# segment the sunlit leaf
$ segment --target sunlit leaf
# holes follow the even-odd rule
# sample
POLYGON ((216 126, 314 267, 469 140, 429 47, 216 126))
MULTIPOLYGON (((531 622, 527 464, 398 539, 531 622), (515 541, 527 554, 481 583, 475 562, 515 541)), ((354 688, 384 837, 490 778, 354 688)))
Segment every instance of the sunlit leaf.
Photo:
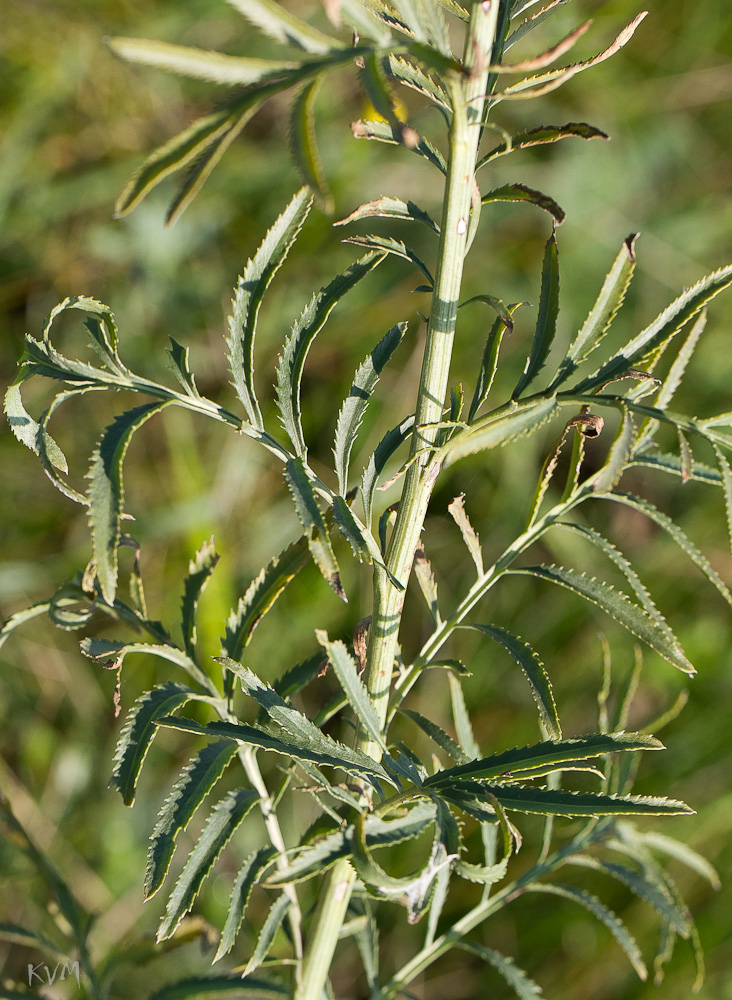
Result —
POLYGON ((326 54, 332 49, 341 47, 341 42, 319 31, 286 10, 275 0, 228 0, 229 3, 260 29, 278 42, 292 45, 314 54, 326 54))
POLYGON ((439 235, 439 227, 429 215, 413 202, 387 196, 382 197, 361 205, 346 217, 333 224, 337 226, 342 226, 365 218, 376 217, 396 218, 408 221, 418 221, 422 222, 439 235))
POLYGON ((556 201, 542 192, 519 183, 504 185, 488 192, 481 197, 481 203, 486 204, 494 202, 525 202, 537 206, 550 214, 554 219, 557 225, 561 225, 566 217, 566 213, 556 201))
POLYGON ((314 106, 323 78, 322 74, 303 87, 294 100, 292 107, 290 130, 290 144, 294 160, 302 178, 315 195, 321 207, 328 213, 332 212, 333 204, 318 151, 315 132, 314 106))
POLYGON ((296 68, 298 63, 225 55, 217 52, 152 40, 123 37, 113 37, 106 42, 114 53, 127 61, 167 70, 185 76, 230 86, 251 84, 270 77, 280 75, 285 71, 296 68))

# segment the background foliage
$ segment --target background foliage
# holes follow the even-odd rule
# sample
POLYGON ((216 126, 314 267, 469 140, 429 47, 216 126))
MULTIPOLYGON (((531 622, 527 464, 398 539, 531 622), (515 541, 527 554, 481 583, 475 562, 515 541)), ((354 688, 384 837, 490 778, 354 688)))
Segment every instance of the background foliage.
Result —
MULTIPOLYGON (((49 308, 68 294, 84 293, 107 301, 117 314, 130 367, 151 369, 171 334, 190 349, 202 392, 214 396, 227 381, 222 336, 234 276, 299 182, 284 152, 288 103, 269 102, 223 161, 214 180, 172 230, 162 226, 170 189, 155 194, 121 222, 110 218, 113 199, 144 152, 209 106, 210 87, 123 65, 100 43, 103 35, 134 35, 266 56, 266 43, 224 2, 9 1, 4 34, 0 123, 0 297, 3 318, 0 365, 3 385, 10 381, 24 331, 37 333, 49 308)), ((559 233, 564 324, 581 322, 623 237, 640 229, 638 272, 615 337, 643 326, 681 288, 730 258, 732 215, 729 110, 732 93, 732 22, 724 0, 700 0, 693 12, 679 0, 658 4, 623 55, 544 99, 543 121, 588 120, 612 135, 613 142, 562 143, 512 161, 510 177, 547 190, 569 214, 559 233)), ((18 815, 85 904, 99 912, 98 940, 117 941, 136 924, 154 929, 163 902, 141 906, 139 879, 156 808, 186 753, 176 733, 161 732, 136 810, 127 812, 106 785, 119 724, 113 709, 114 677, 78 655, 77 641, 38 620, 3 649, 0 676, 1 781, 18 815)), ((155 617, 174 620, 187 560, 212 533, 224 557, 205 596, 199 630, 205 651, 216 655, 221 622, 254 572, 298 530, 279 475, 255 449, 177 411, 137 437, 127 477, 129 508, 140 512, 135 532, 144 549, 147 596, 155 617)), ((639 793, 661 788, 699 809, 698 818, 667 820, 662 831, 679 835, 715 862, 724 885, 719 894, 679 870, 679 882, 698 920, 709 966, 702 998, 732 999, 732 965, 727 938, 732 895, 730 748, 727 708, 732 689, 730 620, 723 602, 641 519, 622 509, 602 511, 608 532, 659 586, 655 596, 699 669, 685 713, 662 734, 669 751, 644 763, 639 793)), ((0 602, 2 617, 45 595, 89 558, 84 512, 61 502, 33 459, 2 428, 0 602)), ((605 931, 567 903, 522 899, 491 926, 492 944, 512 954, 551 993, 575 1000, 633 1000, 660 995, 652 984, 639 984, 605 931)), ((519 577, 499 593, 501 622, 556 653, 551 662, 555 691, 575 732, 591 728, 602 657, 597 615, 519 577)), ((402 310, 413 275, 396 263, 385 266, 341 305, 339 317, 316 348, 308 372, 310 438, 325 457, 332 441, 333 399, 345 394, 354 364, 402 310)), ((363 113, 355 88, 345 73, 319 99, 319 141, 339 217, 388 189, 433 208, 430 173, 379 144, 355 143, 343 123, 363 113)), ((517 532, 525 464, 538 465, 545 442, 506 451, 488 473, 477 461, 458 466, 435 495, 424 535, 449 606, 450 551, 455 539, 446 504, 469 486, 469 516, 479 532, 517 532)), ((536 276, 548 225, 527 206, 489 206, 470 270, 506 301, 537 300, 536 276)), ((321 214, 313 213, 260 328, 260 370, 271 367, 283 333, 311 291, 352 259, 321 214)), ((521 682, 499 656, 488 665, 472 656, 476 639, 466 630, 455 650, 475 673, 468 687, 480 729, 500 746, 534 739, 521 682)), ((356 610, 324 597, 316 569, 307 567, 256 633, 259 662, 293 662, 315 603, 330 634, 353 632, 356 610)), ((721 496, 694 482, 673 489, 636 469, 638 490, 674 516, 728 581, 730 573, 721 496)), ((729 296, 717 299, 690 383, 708 413, 729 408, 731 306, 729 296)), ((10 887, 0 918, 33 924, 33 907, 44 899, 36 878, 0 843, 0 871, 10 887)), ((657 715, 688 681, 648 657, 630 729, 657 715)), ((69 458, 88 455, 102 421, 81 403, 60 418, 56 432, 69 458)), ((579 0, 558 17, 568 28, 592 13, 605 36, 638 12, 631 0, 579 0)), ((493 973, 479 971, 432 983, 426 996, 476 997, 488 983, 498 997, 504 985, 493 973)), ((419 347, 411 336, 412 359, 384 374, 383 406, 415 392, 419 347)), ((159 663, 139 658, 126 668, 126 705, 158 679, 159 663)), ((473 343, 463 319, 452 381, 467 377, 469 360, 487 321, 475 306, 473 343)), ((619 885, 608 901, 651 949, 656 936, 619 885)), ((689 996, 692 973, 688 952, 681 946, 662 990, 671 999, 689 996)), ((228 897, 230 874, 215 877, 202 899, 202 913, 221 924, 228 897)), ((193 946, 155 967, 161 982, 203 963, 193 946)), ((21 947, 1 945, 7 972, 16 975, 31 958, 21 947)), ((151 989, 150 974, 140 965, 129 972, 125 997, 151 989)), ((552 535, 551 560, 571 559, 573 536, 552 535)), ((615 669, 621 677, 632 665, 632 644, 619 637, 615 669)), ((519 368, 527 349, 520 322, 507 347, 519 368)), ((519 127, 533 114, 519 102, 502 113, 519 127)), ((448 702, 444 680, 436 677, 423 698, 448 702)), ((422 611, 414 608, 412 649, 420 644, 422 611)), ((347 990, 350 973, 345 962, 335 980, 347 990)), ((377 442, 364 435, 364 452, 377 442)))

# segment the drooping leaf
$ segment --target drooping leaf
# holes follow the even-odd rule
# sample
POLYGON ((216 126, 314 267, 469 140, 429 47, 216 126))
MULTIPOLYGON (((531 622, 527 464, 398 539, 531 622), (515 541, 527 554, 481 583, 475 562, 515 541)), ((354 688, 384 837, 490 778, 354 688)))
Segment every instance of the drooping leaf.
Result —
POLYGON ((625 953, 640 979, 646 981, 648 973, 636 941, 620 918, 596 897, 577 887, 554 883, 536 883, 528 885, 526 891, 545 893, 557 896, 571 900, 581 905, 606 926, 625 953))
POLYGON ((499 626, 478 624, 471 623, 468 627, 482 632, 501 644, 520 666, 528 681, 539 712, 539 716, 548 736, 552 740, 561 740, 561 728, 551 684, 543 663, 531 645, 520 637, 499 626))
MULTIPOLYGON (((387 122, 376 120, 359 120, 352 123, 351 128, 354 137, 380 141, 391 144, 404 145, 401 134, 395 132, 387 122)), ((439 169, 443 174, 447 174, 447 163, 441 152, 428 140, 422 137, 415 146, 405 146, 426 159, 439 169)))
POLYGON ((314 489, 302 458, 295 458, 288 461, 285 470, 285 478, 292 495, 298 517, 306 532, 307 545, 315 563, 326 581, 341 600, 348 601, 341 584, 339 567, 333 550, 328 529, 319 507, 314 489))
POLYGON ((83 654, 106 669, 119 669, 126 657, 132 654, 147 654, 159 657, 180 667, 211 694, 215 689, 208 677, 195 660, 171 642, 163 640, 159 643, 127 642, 103 639, 96 637, 85 637, 80 644, 80 649, 83 654))
POLYGON ((117 553, 120 535, 120 518, 123 506, 122 464, 132 436, 149 418, 169 405, 169 401, 142 404, 115 418, 105 431, 93 454, 88 475, 89 520, 91 529, 94 556, 100 588, 107 603, 113 603, 116 593, 118 569, 117 564, 117 553))
POLYGON ((375 200, 362 204, 347 216, 333 224, 337 226, 346 225, 366 218, 377 217, 394 218, 406 221, 419 221, 423 223, 434 232, 439 234, 439 227, 428 213, 411 201, 405 201, 395 197, 383 196, 375 200))
POLYGON ((533 745, 517 748, 449 768, 426 779, 424 787, 438 787, 442 790, 454 781, 465 779, 480 781, 499 778, 521 777, 521 772, 532 771, 541 766, 560 764, 618 751, 655 750, 663 749, 663 745, 653 737, 636 733, 616 733, 612 734, 595 734, 581 738, 544 741, 533 745))
POLYGON ((308 214, 312 203, 312 197, 306 188, 302 188, 294 196, 288 205, 269 230, 253 258, 248 261, 237 283, 232 304, 232 314, 228 319, 229 334, 226 340, 229 364, 237 394, 245 408, 249 420, 257 428, 262 429, 262 419, 254 384, 254 344, 258 314, 265 292, 277 271, 284 261, 308 214))
POLYGON ((214 963, 229 952, 234 945, 243 917, 244 912, 252 889, 259 880, 264 870, 276 855, 274 848, 268 847, 254 852, 247 857, 238 872, 233 887, 225 924, 220 939, 216 954, 213 960, 214 963))
POLYGON ((541 988, 510 958, 493 949, 468 941, 460 941, 458 946, 476 955, 494 967, 514 991, 519 1000, 542 1000, 543 996, 541 988))
POLYGON ((371 252, 355 262, 312 297, 300 316, 287 339, 277 367, 277 390, 278 404, 283 425, 299 456, 305 456, 306 450, 302 428, 300 404, 300 387, 303 369, 308 352, 315 337, 322 328, 335 305, 346 293, 384 259, 384 252, 371 252))
POLYGON ((572 30, 557 43, 536 56, 526 58, 514 63, 503 62, 499 64, 490 66, 491 73, 520 73, 531 72, 546 68, 571 50, 582 35, 584 35, 591 25, 592 21, 587 21, 572 30))
POLYGON ((348 469, 352 448, 364 414, 382 371, 403 339, 407 329, 408 323, 400 323, 391 328, 357 369, 349 392, 341 407, 337 421, 334 445, 335 466, 341 496, 345 496, 348 488, 348 469))
POLYGON ((488 192, 481 197, 481 203, 486 204, 494 202, 524 202, 532 204, 551 214, 557 225, 561 225, 566 217, 566 213, 556 201, 542 192, 519 183, 504 185, 488 192))
POLYGON ((189 700, 196 693, 191 689, 177 683, 170 683, 153 688, 138 698, 128 714, 115 750, 113 770, 109 785, 118 789, 122 795, 125 805, 133 805, 137 781, 144 760, 156 732, 155 721, 179 707, 189 700))
POLYGON ((290 898, 283 892, 272 905, 258 936, 254 951, 246 965, 243 975, 247 976, 256 970, 266 958, 273 943, 277 933, 291 904, 290 898))
POLYGON ((367 526, 371 524, 373 513, 373 498, 379 476, 390 458, 407 438, 414 426, 414 415, 407 417, 385 434, 370 459, 364 471, 362 479, 361 490, 367 526))
POLYGON ((629 631, 669 662, 685 673, 692 674, 696 672, 677 641, 671 642, 667 634, 659 629, 657 621, 624 594, 616 590, 608 584, 563 567, 542 565, 526 567, 509 571, 517 574, 532 575, 559 584, 600 607, 629 631))
POLYGON ((313 763, 320 767, 327 766, 342 769, 361 778, 376 779, 394 784, 384 768, 366 755, 339 744, 337 754, 332 751, 333 740, 324 737, 316 746, 310 740, 300 740, 292 735, 286 740, 280 739, 261 727, 225 722, 213 722, 203 725, 186 718, 168 716, 157 721, 158 725, 208 737, 220 737, 259 747, 288 757, 296 761, 300 760, 313 763))
POLYGON ((257 793, 249 789, 239 789, 229 793, 214 806, 173 890, 167 904, 165 913, 156 936, 158 942, 165 940, 171 936, 182 919, 192 906, 204 880, 226 844, 258 799, 257 793))
POLYGON ((411 262, 423 275, 432 287, 434 282, 431 272, 417 254, 402 241, 391 237, 382 237, 375 235, 365 235, 348 237, 344 241, 376 251, 380 251, 398 256, 411 262))
POLYGON ((218 562, 219 557, 215 550, 213 539, 204 543, 195 556, 189 563, 188 575, 185 579, 181 610, 184 648, 188 656, 195 659, 196 653, 196 612, 199 599, 218 562))
POLYGON ((382 751, 386 750, 378 713, 369 693, 359 675, 357 664, 341 640, 331 641, 324 630, 315 630, 316 638, 326 651, 330 663, 348 699, 349 704, 371 739, 381 747, 382 751))
POLYGON ((229 86, 243 86, 275 76, 281 76, 283 72, 297 68, 297 63, 245 57, 234 57, 217 52, 152 40, 126 37, 115 37, 108 40, 107 44, 112 51, 124 60, 167 70, 184 76, 229 86))
POLYGON ((555 233, 553 232, 546 244, 542 268, 542 279, 537 322, 531 349, 524 371, 512 394, 512 399, 517 399, 521 394, 535 379, 545 364, 555 336, 559 305, 559 270, 557 245, 555 233))
POLYGON ((387 82, 382 66, 381 61, 374 50, 363 57, 363 64, 359 70, 359 81, 364 92, 374 110, 384 121, 388 122, 395 134, 399 135, 404 145, 413 145, 418 141, 419 137, 415 131, 407 126, 401 119, 397 104, 387 82))
POLYGON ((608 135, 599 129, 585 123, 571 123, 561 126, 541 126, 518 134, 512 137, 510 143, 505 142, 498 145, 479 161, 478 167, 496 158, 517 150, 536 145, 553 143, 565 138, 578 137, 586 140, 594 138, 609 139, 608 135))
POLYGON ((333 210, 333 200, 329 190, 318 151, 315 130, 314 105, 325 74, 321 74, 302 88, 293 102, 290 123, 290 146, 294 160, 302 179, 309 186, 326 214, 333 210))
POLYGON ((529 435, 545 424, 558 411, 558 404, 555 396, 517 403, 513 402, 508 406, 475 421, 468 429, 458 432, 440 449, 444 457, 444 465, 450 465, 465 456, 505 445, 510 441, 529 435))
POLYGON ((223 653, 235 660, 240 659, 243 651, 247 646, 257 625, 272 606, 287 585, 308 561, 308 549, 307 538, 303 536, 270 561, 251 583, 235 609, 231 611, 227 620, 225 634, 221 641, 223 653))
POLYGON ((343 47, 339 41, 321 32, 285 9, 275 0, 228 0, 229 3, 265 33, 280 43, 293 45, 311 54, 322 55, 329 53, 333 49, 343 47))
POLYGON ((145 899, 151 898, 162 885, 173 857, 178 834, 185 829, 197 809, 214 786, 237 751, 236 743, 227 739, 207 744, 184 768, 160 810, 155 828, 151 836, 144 885, 145 899))
POLYGON ((732 283, 732 264, 713 272, 688 289, 672 303, 647 327, 632 339, 597 371, 582 381, 577 388, 579 392, 584 392, 625 373, 629 368, 636 367, 648 356, 652 355, 670 341, 688 322, 696 317, 709 301, 732 283))

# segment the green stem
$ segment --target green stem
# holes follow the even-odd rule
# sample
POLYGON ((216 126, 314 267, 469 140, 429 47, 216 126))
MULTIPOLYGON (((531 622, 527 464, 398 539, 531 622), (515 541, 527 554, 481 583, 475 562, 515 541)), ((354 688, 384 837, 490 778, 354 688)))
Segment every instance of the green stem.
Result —
MULTIPOLYGON (((492 59, 499 15, 499 0, 484 0, 473 5, 464 54, 465 75, 450 71, 446 79, 453 106, 447 177, 435 281, 416 408, 411 454, 415 459, 408 469, 398 513, 385 558, 391 579, 381 567, 374 566, 374 607, 367 651, 366 684, 384 728, 406 585, 430 498, 441 465, 430 449, 437 443, 446 393, 475 185, 474 176, 488 81, 487 66, 492 59)), ((303 976, 295 1000, 320 1000, 347 909, 356 874, 346 858, 332 868, 322 890, 303 967, 303 976)), ((378 745, 361 732, 358 741, 359 749, 378 760, 382 754, 378 745)))

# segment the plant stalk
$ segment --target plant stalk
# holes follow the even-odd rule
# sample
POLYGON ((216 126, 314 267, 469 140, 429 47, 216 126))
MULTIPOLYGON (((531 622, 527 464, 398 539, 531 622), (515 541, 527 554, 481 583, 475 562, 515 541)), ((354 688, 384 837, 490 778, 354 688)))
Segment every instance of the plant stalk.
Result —
MULTIPOLYGON (((447 388, 472 205, 477 211, 480 201, 474 177, 488 82, 487 68, 492 59, 499 17, 500 0, 484 0, 473 6, 465 44, 464 73, 450 72, 446 79, 453 105, 453 116, 450 130, 448 168, 437 264, 411 446, 413 461, 408 470, 394 528, 387 549, 385 561, 391 575, 405 588, 434 484, 441 465, 429 451, 438 440, 447 388)), ((321 892, 296 1000, 321 1000, 340 931, 347 912, 355 874, 346 858, 332 867, 321 892)), ((381 568, 375 565, 373 611, 368 643, 365 680, 383 729, 387 717, 388 701, 405 592, 398 588, 381 568)), ((381 755, 380 746, 361 732, 357 747, 378 761, 381 755)))

